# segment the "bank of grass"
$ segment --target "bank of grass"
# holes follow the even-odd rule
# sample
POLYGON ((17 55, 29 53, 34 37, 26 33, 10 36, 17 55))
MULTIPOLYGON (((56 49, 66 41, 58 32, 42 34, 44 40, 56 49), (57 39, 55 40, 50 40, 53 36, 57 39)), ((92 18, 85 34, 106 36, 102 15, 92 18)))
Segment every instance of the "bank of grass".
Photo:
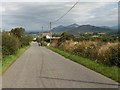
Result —
POLYGON ((73 54, 59 49, 58 48, 54 48, 48 47, 49 49, 55 52, 56 52, 61 55, 65 57, 66 58, 68 58, 73 61, 83 65, 90 69, 91 69, 97 72, 102 74, 103 75, 108 77, 118 82, 120 82, 120 77, 119 79, 120 71, 119 73, 120 68, 119 68, 115 66, 111 67, 103 65, 104 64, 99 64, 89 59, 76 55, 73 54))
MULTIPOLYGON (((12 55, 10 55, 2 59, 2 67, 0 67, 1 68, 3 68, 1 70, 3 71, 0 71, 2 74, 14 63, 17 59, 18 58, 30 47, 28 46, 23 48, 22 48, 17 51, 16 54, 12 55)), ((1 63, 1 62, 0 61, 0 63, 1 63)))

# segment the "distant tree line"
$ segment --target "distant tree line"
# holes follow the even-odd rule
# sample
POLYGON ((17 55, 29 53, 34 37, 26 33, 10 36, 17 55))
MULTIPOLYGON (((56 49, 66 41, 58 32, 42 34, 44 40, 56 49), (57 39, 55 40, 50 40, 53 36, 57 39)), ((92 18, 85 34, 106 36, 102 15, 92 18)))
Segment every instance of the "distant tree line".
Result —
POLYGON ((58 34, 54 33, 53 36, 57 37, 61 37, 61 41, 67 40, 71 40, 71 39, 75 41, 96 41, 109 42, 116 42, 117 41, 119 36, 115 34, 111 34, 99 35, 95 33, 93 34, 79 34, 79 36, 75 36, 66 32, 58 34))
POLYGON ((25 34, 25 29, 21 27, 16 27, 18 28, 13 28, 11 31, 7 32, 3 31, 5 32, 2 32, 2 56, 3 58, 9 55, 15 54, 17 50, 23 47, 30 45, 30 41, 32 41, 32 37, 28 35, 25 34))

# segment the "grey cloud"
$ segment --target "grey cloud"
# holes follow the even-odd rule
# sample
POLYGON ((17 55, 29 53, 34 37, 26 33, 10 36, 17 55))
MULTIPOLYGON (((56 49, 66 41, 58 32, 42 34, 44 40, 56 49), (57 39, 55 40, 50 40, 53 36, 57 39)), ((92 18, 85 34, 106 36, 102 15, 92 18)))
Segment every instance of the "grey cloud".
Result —
MULTIPOLYGON (((49 26, 48 25, 50 21, 53 21, 57 19, 62 15, 68 10, 69 10, 74 3, 75 2, 55 2, 57 3, 49 2, 40 3, 34 2, 36 3, 30 2, 22 3, 3 3, 6 11, 4 11, 2 15, 3 17, 2 21, 3 23, 3 28, 8 29, 9 29, 16 26, 22 26, 26 28, 26 29, 31 31, 32 30, 41 30, 41 26, 44 26, 44 29, 47 30, 49 26)), ((113 10, 111 9, 106 12, 107 11, 103 9, 105 8, 109 8, 110 7, 109 3, 108 6, 103 4, 103 5, 96 3, 88 3, 83 2, 85 3, 80 3, 70 12, 63 18, 58 22, 54 23, 52 27, 54 27, 60 25, 68 25, 73 23, 84 24, 91 23, 89 24, 99 25, 103 25, 101 24, 108 25, 113 25, 114 22, 115 23, 116 19, 115 10, 113 10), (96 16, 92 18, 89 18, 93 16, 96 16), (101 9, 101 12, 98 12, 98 10, 100 11, 101 9), (112 17, 112 18, 108 18, 110 17, 112 17), (103 18, 103 20, 100 19, 103 18), (108 16, 109 14, 109 17, 108 16)))

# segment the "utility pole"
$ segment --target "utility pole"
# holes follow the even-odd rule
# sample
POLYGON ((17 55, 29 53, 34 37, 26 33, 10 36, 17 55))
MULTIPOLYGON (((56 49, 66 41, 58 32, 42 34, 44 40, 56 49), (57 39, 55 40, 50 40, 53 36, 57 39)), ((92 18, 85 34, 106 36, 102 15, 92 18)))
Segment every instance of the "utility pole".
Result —
POLYGON ((50 29, 51 31, 51 27, 52 23, 50 21, 50 29))
POLYGON ((43 43, 43 25, 42 27, 42 31, 41 40, 42 38, 41 43, 41 47, 43 43))
MULTIPOLYGON (((50 33, 51 35, 51 30, 52 24, 50 21, 50 33)), ((50 38, 50 42, 51 44, 51 39, 52 35, 50 38)))
POLYGON ((43 30, 43 25, 42 27, 42 32, 43 30))

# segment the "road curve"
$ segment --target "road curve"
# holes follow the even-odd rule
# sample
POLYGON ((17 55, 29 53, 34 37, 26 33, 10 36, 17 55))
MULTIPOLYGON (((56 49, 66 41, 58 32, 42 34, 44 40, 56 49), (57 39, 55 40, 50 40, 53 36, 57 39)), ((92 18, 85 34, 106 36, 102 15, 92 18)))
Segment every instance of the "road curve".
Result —
POLYGON ((114 81, 104 76, 89 69, 83 66, 65 58, 62 56, 52 51, 51 51, 44 47, 40 47, 36 44, 38 43, 32 43, 30 48, 27 50, 25 52, 17 61, 13 63, 7 71, 3 74, 2 81, 2 87, 5 88, 117 88, 117 82, 114 81))

